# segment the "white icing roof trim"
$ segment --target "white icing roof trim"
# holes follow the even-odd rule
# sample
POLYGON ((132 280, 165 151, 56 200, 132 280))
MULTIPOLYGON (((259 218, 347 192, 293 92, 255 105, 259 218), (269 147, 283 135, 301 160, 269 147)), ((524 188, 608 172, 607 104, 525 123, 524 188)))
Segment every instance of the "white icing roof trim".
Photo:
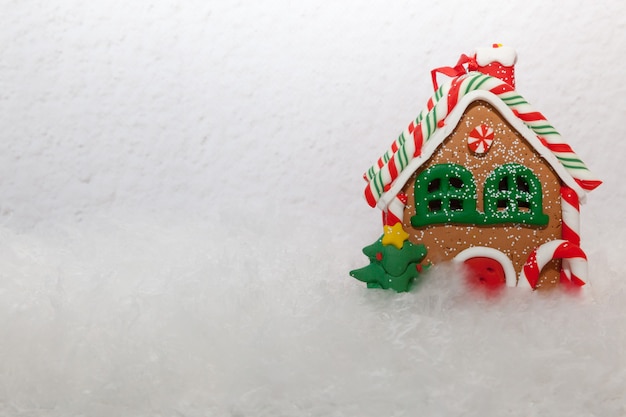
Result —
POLYGON ((381 195, 377 203, 379 209, 384 210, 401 190, 414 172, 431 157, 440 144, 451 134, 459 122, 467 107, 473 102, 479 100, 486 101, 499 111, 503 118, 512 125, 512 126, 553 169, 564 183, 575 191, 582 204, 586 198, 586 191, 580 186, 552 152, 540 141, 535 133, 520 119, 514 113, 503 101, 494 94, 485 90, 474 90, 462 97, 454 108, 445 119, 445 125, 435 131, 429 140, 425 142, 420 156, 413 158, 394 181, 389 190, 381 195))

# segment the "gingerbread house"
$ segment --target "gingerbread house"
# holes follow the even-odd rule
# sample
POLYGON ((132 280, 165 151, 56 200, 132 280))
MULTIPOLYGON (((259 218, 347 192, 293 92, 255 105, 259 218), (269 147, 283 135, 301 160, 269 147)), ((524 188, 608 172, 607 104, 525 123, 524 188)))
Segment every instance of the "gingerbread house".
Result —
MULTIPOLYGON (((369 205, 382 209, 384 234, 376 245, 363 249, 373 265, 381 261, 385 249, 406 253, 416 247, 423 248, 423 256, 408 258, 399 269, 410 278, 418 275, 422 266, 453 260, 464 264, 474 280, 492 285, 523 286, 535 289, 551 288, 563 281, 583 286, 587 273, 586 257, 580 246, 579 203, 600 183, 552 125, 515 90, 514 66, 517 58, 514 49, 495 44, 492 48, 479 48, 470 56, 463 55, 455 67, 442 67, 432 71, 435 93, 428 101, 425 109, 407 127, 384 154, 364 175, 366 182, 365 197, 369 205), (452 77, 441 86, 437 85, 437 74, 452 77)), ((374 278, 362 279, 358 270, 350 273, 373 287, 386 287, 396 276, 377 265, 388 284, 374 278)), ((409 289, 402 285, 395 290, 409 289)))

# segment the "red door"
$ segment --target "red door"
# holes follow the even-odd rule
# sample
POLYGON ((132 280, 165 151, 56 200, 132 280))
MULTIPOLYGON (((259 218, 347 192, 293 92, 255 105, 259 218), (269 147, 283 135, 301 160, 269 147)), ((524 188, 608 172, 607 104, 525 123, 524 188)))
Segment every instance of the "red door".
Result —
POLYGON ((491 287, 497 287, 506 284, 506 279, 503 267, 498 261, 488 257, 474 257, 469 259, 464 262, 468 270, 468 278, 471 283, 485 285, 491 287))

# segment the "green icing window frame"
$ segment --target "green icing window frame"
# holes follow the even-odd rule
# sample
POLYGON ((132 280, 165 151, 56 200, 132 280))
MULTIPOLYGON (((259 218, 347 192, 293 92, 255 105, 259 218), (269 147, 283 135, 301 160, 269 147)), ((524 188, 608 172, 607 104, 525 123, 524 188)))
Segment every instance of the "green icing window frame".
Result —
POLYGON ((485 181, 483 195, 485 220, 489 223, 517 223, 544 226, 548 224, 550 217, 543 212, 543 203, 541 183, 533 171, 522 165, 515 163, 508 163, 497 168, 491 172, 485 181))
POLYGON ((418 227, 432 224, 453 223, 481 223, 482 216, 476 209, 476 203, 477 199, 476 186, 473 175, 469 170, 458 164, 446 163, 432 166, 421 173, 416 179, 414 187, 415 205, 416 213, 411 219, 412 227, 418 227))
POLYGON ((452 223, 457 224, 495 224, 512 223, 544 226, 548 224, 550 218, 543 211, 542 187, 537 177, 529 168, 514 162, 500 166, 490 173, 485 181, 483 197, 484 214, 477 211, 477 192, 474 176, 468 169, 458 164, 446 163, 429 167, 417 176, 414 186, 415 215, 411 217, 411 223, 414 228, 434 224, 452 223))

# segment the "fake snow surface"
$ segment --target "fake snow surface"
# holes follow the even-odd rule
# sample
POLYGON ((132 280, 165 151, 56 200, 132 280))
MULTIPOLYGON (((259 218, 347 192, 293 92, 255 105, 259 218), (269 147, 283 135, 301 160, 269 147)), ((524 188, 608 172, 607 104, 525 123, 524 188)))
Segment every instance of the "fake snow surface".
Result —
POLYGON ((411 416, 626 416, 626 283, 617 273, 620 248, 587 251, 592 259, 592 281, 583 296, 557 291, 548 295, 510 288, 494 298, 466 290, 457 271, 449 267, 432 270, 412 292, 402 294, 365 288, 363 284, 349 277, 347 272, 368 262, 359 249, 375 240, 360 241, 324 227, 308 228, 288 219, 268 224, 240 220, 236 224, 223 216, 209 221, 144 218, 125 221, 99 218, 22 229, 0 226, 0 415, 11 416, 411 416))

